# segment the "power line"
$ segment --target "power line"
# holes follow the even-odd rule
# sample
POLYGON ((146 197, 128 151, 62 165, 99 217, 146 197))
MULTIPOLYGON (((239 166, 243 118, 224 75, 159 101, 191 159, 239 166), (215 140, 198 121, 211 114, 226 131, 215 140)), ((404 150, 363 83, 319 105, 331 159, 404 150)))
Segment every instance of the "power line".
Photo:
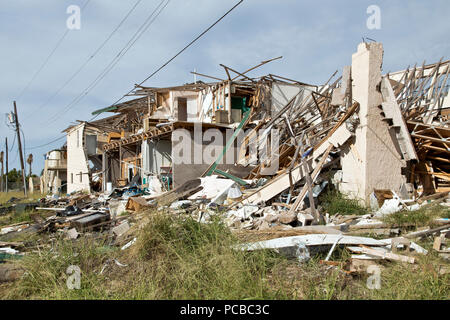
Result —
POLYGON ((13 142, 11 148, 10 147, 9 151, 10 153, 13 149, 15 144, 16 136, 17 135, 14 135, 13 142))
POLYGON ((63 109, 61 113, 58 113, 54 116, 48 119, 47 125, 48 124, 52 123, 81 101, 84 96, 85 96, 97 86, 100 82, 113 68, 143 34, 153 23, 157 17, 158 17, 168 4, 171 0, 167 0, 167 1, 164 6, 160 7, 166 0, 162 0, 158 6, 154 10, 147 18, 145 21, 139 28, 128 42, 106 67, 88 87, 84 90, 71 102, 63 109))
MULTIPOLYGON (((138 84, 135 86, 140 86, 152 77, 166 66, 194 43, 211 29, 239 5, 244 1, 242 0, 241 0, 230 9, 222 16, 206 29, 198 36, 182 49, 165 63, 150 75, 138 84)), ((111 105, 112 106, 116 105, 119 102, 125 97, 132 92, 136 88, 133 88, 125 94, 118 100, 111 105)))
MULTIPOLYGON (((229 10, 222 16, 206 29, 198 36, 182 49, 165 63, 149 76, 140 83, 139 85, 141 85, 148 80, 158 72, 164 68, 166 66, 189 47, 205 34, 211 29, 227 15, 243 2, 243 0, 241 0, 229 10)), ((45 144, 38 146, 29 148, 29 149, 33 149, 45 146, 62 139, 66 136, 62 136, 45 144)), ((131 93, 131 92, 135 89, 131 90, 122 97, 119 100, 112 104, 112 106, 113 106, 122 100, 127 94, 131 93)), ((99 114, 98 114, 88 121, 91 121, 96 118, 99 114)), ((166 5, 167 6, 168 2, 166 5)))
MULTIPOLYGON (((42 104, 36 111, 39 111, 43 108, 47 106, 49 102, 53 100, 76 76, 85 68, 88 64, 99 52, 107 43, 118 30, 124 23, 139 4, 143 0, 137 0, 135 4, 131 8, 120 22, 108 36, 103 42, 88 58, 75 72, 61 87, 42 104)), ((27 119, 37 113, 34 112, 24 119, 27 119)))
MULTIPOLYGON (((19 100, 37 77, 40 73, 45 67, 46 66, 53 55, 59 47, 69 32, 71 30, 67 29, 62 36, 58 41, 53 49, 47 57, 39 68, 34 74, 25 87, 23 88, 18 97, 17 100, 19 100)), ((82 8, 83 9, 87 6, 90 1, 91 0, 86 0, 86 1, 82 8)))
POLYGON ((28 150, 31 150, 40 148, 51 144, 64 138, 66 138, 65 134, 64 136, 62 136, 47 143, 40 145, 32 147, 29 147, 28 150))
MULTIPOLYGON (((88 94, 90 90, 92 90, 106 75, 131 47, 142 35, 154 21, 168 4, 171 0, 168 0, 162 8, 161 6, 166 0, 162 0, 152 13, 148 16, 144 23, 142 24, 131 38, 127 43, 111 62, 93 82, 71 102, 68 106, 64 111, 65 112, 72 107, 82 99, 82 97, 88 94), (152 19, 158 9, 160 9, 156 16, 152 19)), ((43 147, 65 138, 65 136, 62 136, 47 143, 41 145, 30 147, 29 150, 43 147)), ((49 123, 54 122, 59 116, 58 114, 57 117, 52 117, 49 123)))
POLYGON ((16 153, 14 160, 11 162, 11 164, 15 162, 17 159, 17 157, 19 153, 18 149, 17 148, 16 153))

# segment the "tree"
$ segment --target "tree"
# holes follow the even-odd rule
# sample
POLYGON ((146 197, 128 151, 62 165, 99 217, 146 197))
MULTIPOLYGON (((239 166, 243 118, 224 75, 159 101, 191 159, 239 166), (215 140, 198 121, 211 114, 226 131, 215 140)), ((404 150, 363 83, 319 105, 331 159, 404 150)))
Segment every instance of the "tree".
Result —
POLYGON ((8 181, 13 182, 21 182, 22 180, 22 174, 21 170, 18 170, 17 172, 16 168, 14 168, 7 173, 8 179, 8 181))

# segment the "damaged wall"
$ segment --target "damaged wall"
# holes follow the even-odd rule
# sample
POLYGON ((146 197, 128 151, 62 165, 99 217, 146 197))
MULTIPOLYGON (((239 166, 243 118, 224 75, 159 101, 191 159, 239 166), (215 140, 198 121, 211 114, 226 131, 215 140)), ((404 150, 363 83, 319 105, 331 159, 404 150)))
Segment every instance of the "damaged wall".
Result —
MULTIPOLYGON (((214 129, 217 134, 217 138, 207 137, 200 139, 201 144, 196 143, 196 139, 194 139, 194 130, 183 129, 175 131, 172 135, 172 158, 174 161, 172 166, 173 170, 173 183, 175 188, 187 181, 200 177, 217 158, 230 138, 232 133, 225 134, 225 130, 214 129), (183 158, 187 159, 184 163, 180 163, 183 158), (184 155, 181 150, 188 152, 184 155)), ((235 165, 238 158, 239 149, 235 140, 234 143, 229 149, 222 161, 218 166, 219 170, 227 171, 233 175, 243 178, 248 175, 251 167, 247 168, 235 165)), ((212 133, 215 131, 209 131, 207 132, 212 133)))
POLYGON ((173 118, 179 121, 196 121, 198 117, 199 107, 199 96, 198 92, 194 91, 170 91, 170 97, 171 109, 173 118))
POLYGON ((390 130, 388 123, 384 120, 379 107, 382 103, 382 97, 380 89, 381 83, 381 69, 383 57, 383 48, 381 43, 362 43, 358 46, 358 50, 352 57, 352 85, 353 99, 361 104, 358 112, 360 122, 355 132, 355 138, 344 149, 341 156, 343 175, 340 191, 368 203, 370 194, 376 189, 391 189, 398 192, 402 184, 406 181, 402 174, 402 168, 407 165, 400 155, 396 140, 395 133, 390 130))
POLYGON ((170 140, 161 140, 157 141, 151 140, 146 140, 142 142, 142 167, 144 172, 142 177, 146 177, 154 175, 159 175, 161 171, 161 167, 164 166, 171 167, 171 160, 172 144, 170 140))

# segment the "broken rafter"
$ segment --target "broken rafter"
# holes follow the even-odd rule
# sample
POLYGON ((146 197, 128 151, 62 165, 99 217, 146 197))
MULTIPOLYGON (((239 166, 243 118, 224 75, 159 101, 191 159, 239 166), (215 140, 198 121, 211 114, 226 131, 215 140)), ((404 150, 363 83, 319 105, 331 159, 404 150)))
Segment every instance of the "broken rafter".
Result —
POLYGON ((223 81, 222 82, 226 80, 212 76, 207 75, 196 72, 191 71, 190 73, 193 74, 209 78, 214 79, 219 81, 223 81))
MULTIPOLYGON (((263 65, 278 59, 280 59, 283 57, 281 56, 274 58, 264 61, 263 61, 259 64, 243 72, 242 74, 244 74, 244 75, 249 72, 253 70, 262 66, 263 65)), ((236 80, 239 76, 239 75, 234 78, 230 80, 232 80, 232 81, 236 80)))
POLYGON ((228 70, 229 70, 245 78, 253 83, 256 83, 256 81, 249 77, 233 69, 222 64, 219 65, 221 66, 226 70, 229 80, 231 80, 230 77, 228 70))
POLYGON ((112 142, 104 146, 103 149, 105 151, 109 151, 117 148, 121 146, 124 146, 130 144, 147 139, 151 139, 162 135, 171 133, 174 129, 173 124, 169 124, 171 125, 163 126, 164 127, 150 129, 149 131, 145 132, 112 142))

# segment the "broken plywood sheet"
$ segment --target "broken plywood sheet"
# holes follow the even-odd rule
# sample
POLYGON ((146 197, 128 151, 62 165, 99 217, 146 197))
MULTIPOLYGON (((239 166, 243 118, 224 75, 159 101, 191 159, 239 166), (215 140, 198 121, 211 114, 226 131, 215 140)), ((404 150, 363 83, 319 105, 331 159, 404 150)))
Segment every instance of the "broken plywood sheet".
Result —
POLYGON ((24 274, 25 270, 17 265, 12 263, 4 263, 0 264, 0 283, 5 282, 14 281, 18 279, 24 274))
POLYGON ((200 179, 194 179, 185 182, 180 186, 159 196, 157 199, 158 206, 162 206, 167 205, 175 201, 180 199, 184 199, 202 190, 201 181, 200 179))
POLYGON ((347 96, 347 101, 351 101, 350 92, 351 94, 351 66, 345 66, 343 69, 342 75, 341 86, 338 88, 333 89, 332 96, 331 105, 340 106, 340 105, 344 105, 345 99, 347 96))
POLYGON ((322 234, 334 234, 338 235, 343 233, 342 232, 334 228, 329 227, 321 225, 308 225, 310 226, 305 226, 295 227, 290 230, 295 230, 299 232, 305 232, 307 235, 308 233, 315 234, 313 233, 322 234))
POLYGON ((222 179, 215 176, 208 176, 200 179, 202 184, 200 184, 204 189, 188 197, 189 200, 204 199, 214 199, 220 198, 223 194, 226 199, 226 195, 229 189, 235 182, 230 179, 222 179))
POLYGON ((87 195, 83 195, 73 198, 74 199, 70 200, 69 205, 75 206, 81 209, 92 202, 91 198, 90 200, 90 195, 86 194, 87 195))
POLYGON ((306 235, 286 237, 263 241, 256 242, 242 245, 242 249, 251 251, 261 249, 275 249, 291 247, 295 247, 302 243, 308 247, 311 246, 332 245, 339 240, 339 245, 359 245, 361 244, 371 246, 380 246, 385 245, 380 241, 372 238, 348 236, 336 234, 309 234, 311 235, 306 235))
POLYGON ((339 106, 344 104, 344 101, 345 95, 342 93, 341 88, 335 88, 334 90, 333 88, 332 96, 331 105, 335 106, 339 106))
POLYGON ((238 230, 234 231, 238 237, 240 239, 244 242, 251 242, 258 241, 267 240, 285 237, 302 235, 315 234, 335 234, 337 235, 342 234, 339 230, 326 226, 316 225, 314 226, 307 226, 295 227, 286 229, 282 226, 276 226, 270 227, 266 229, 250 230, 238 230))
POLYGON ((130 197, 126 205, 125 209, 133 211, 138 212, 144 209, 149 206, 149 205, 145 199, 141 197, 130 197))
POLYGON ((129 225, 128 221, 124 221, 119 225, 113 228, 112 231, 117 237, 119 237, 125 233, 130 229, 130 225, 129 225))

